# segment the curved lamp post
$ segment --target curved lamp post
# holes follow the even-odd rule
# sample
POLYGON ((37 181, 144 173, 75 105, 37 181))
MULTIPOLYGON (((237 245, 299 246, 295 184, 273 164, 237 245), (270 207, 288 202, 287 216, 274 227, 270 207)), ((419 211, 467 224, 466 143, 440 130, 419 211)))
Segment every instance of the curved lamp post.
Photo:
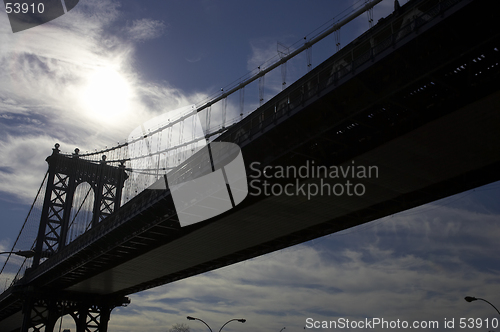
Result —
POLYGON ((500 315, 500 312, 493 304, 486 300, 481 298, 472 297, 470 296, 466 296, 464 299, 468 302, 472 302, 477 300, 481 300, 489 304, 496 310, 499 315, 500 315))
POLYGON ((0 254, 15 254, 15 255, 27 258, 31 258, 34 257, 35 253, 33 250, 29 250, 25 251, 20 250, 18 251, 4 252, 0 252, 0 254))
POLYGON ((237 321, 243 323, 247 322, 246 321, 246 319, 232 319, 230 320, 223 325, 222 326, 219 331, 220 332, 224 326, 228 324, 229 322, 233 321, 237 321))
POLYGON ((209 325, 207 323, 202 320, 201 319, 189 316, 187 316, 187 319, 190 320, 198 320, 205 324, 211 332, 213 332, 209 325))
POLYGON ((285 327, 284 327, 279 331, 281 332, 285 329, 287 328, 285 327))
MULTIPOLYGON (((209 325, 204 321, 201 319, 195 317, 187 316, 187 319, 190 320, 198 320, 205 324, 211 332, 213 332, 209 325)), ((219 331, 220 332, 224 326, 228 324, 229 322, 234 321, 238 321, 242 323, 246 322, 246 319, 232 319, 228 321, 223 325, 222 326, 219 331)))

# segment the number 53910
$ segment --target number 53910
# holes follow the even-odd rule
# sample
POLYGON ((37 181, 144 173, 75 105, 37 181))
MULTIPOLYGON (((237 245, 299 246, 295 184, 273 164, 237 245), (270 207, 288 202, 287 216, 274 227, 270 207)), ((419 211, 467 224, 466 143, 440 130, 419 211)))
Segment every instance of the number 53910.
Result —
POLYGON ((6 3, 6 13, 8 14, 12 13, 16 14, 21 13, 43 13, 44 11, 44 4, 39 2, 36 6, 33 2, 33 4, 23 3, 6 3))

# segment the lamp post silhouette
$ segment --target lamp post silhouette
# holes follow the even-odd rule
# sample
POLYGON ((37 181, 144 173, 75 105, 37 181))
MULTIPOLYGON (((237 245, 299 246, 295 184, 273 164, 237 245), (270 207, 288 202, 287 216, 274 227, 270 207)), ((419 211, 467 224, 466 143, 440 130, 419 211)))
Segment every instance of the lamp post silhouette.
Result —
POLYGON ((281 332, 285 329, 287 328, 285 327, 284 327, 279 331, 281 332))
POLYGON ((472 302, 477 300, 481 300, 489 304, 496 310, 499 315, 500 315, 500 312, 493 304, 486 300, 481 298, 472 297, 470 296, 466 296, 464 299, 468 302, 472 302))
POLYGON ((246 321, 246 319, 232 319, 228 321, 223 325, 222 326, 219 331, 220 332, 224 326, 228 324, 229 322, 233 321, 237 321, 243 323, 247 322, 246 321))
POLYGON ((15 255, 27 258, 31 258, 34 257, 35 253, 35 251, 33 250, 28 250, 24 251, 20 250, 19 251, 1 252, 0 253, 1 254, 15 254, 15 255))
MULTIPOLYGON (((187 319, 190 320, 198 320, 205 324, 211 332, 213 332, 209 325, 204 321, 201 319, 195 317, 187 316, 187 319)), ((226 325, 230 322, 234 321, 238 321, 242 323, 245 323, 246 321, 246 319, 232 319, 223 324, 219 331, 220 332, 223 328, 226 325)))
POLYGON ((190 320, 198 320, 205 324, 211 332, 213 332, 209 325, 201 319, 189 316, 187 316, 187 319, 190 320))

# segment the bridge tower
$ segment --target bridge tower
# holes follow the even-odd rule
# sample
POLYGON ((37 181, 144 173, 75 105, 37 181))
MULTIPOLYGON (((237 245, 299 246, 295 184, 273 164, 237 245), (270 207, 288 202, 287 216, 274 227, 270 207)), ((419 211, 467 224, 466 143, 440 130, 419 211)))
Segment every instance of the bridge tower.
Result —
MULTIPOLYGON (((122 189, 125 181, 128 177, 123 164, 118 167, 107 165, 105 156, 97 163, 80 158, 78 148, 72 156, 60 154, 59 144, 55 144, 52 155, 45 159, 49 165, 46 189, 32 266, 26 273, 34 271, 43 261, 41 260, 59 252, 67 245, 68 232, 73 202, 76 188, 81 184, 87 182, 91 187, 94 194, 91 227, 93 227, 120 207, 122 189)), ((40 290, 35 283, 24 294, 23 317, 22 332, 35 331, 52 332, 58 318, 68 314, 74 318, 77 328, 77 332, 83 331, 101 332, 106 331, 111 310, 117 306, 129 303, 128 298, 109 298, 87 294, 83 296, 66 293, 62 290, 40 290)))

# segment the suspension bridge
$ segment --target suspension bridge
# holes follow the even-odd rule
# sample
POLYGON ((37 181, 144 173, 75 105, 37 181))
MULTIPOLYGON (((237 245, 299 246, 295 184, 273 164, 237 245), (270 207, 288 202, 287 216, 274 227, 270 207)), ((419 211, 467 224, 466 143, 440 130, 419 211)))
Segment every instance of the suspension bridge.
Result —
MULTIPOLYGON (((69 313, 74 318, 78 331, 106 331, 112 309, 129 303, 127 295, 212 270, 348 228, 498 180, 500 161, 500 82, 499 78, 500 42, 497 12, 484 9, 484 3, 476 0, 413 0, 400 7, 396 1, 395 11, 296 81, 288 86, 283 78, 283 91, 265 102, 261 88, 259 107, 246 116, 233 121, 226 120, 227 96, 239 93, 243 105, 244 87, 254 81, 262 82, 268 72, 283 66, 298 52, 309 52, 314 44, 329 34, 337 34, 341 25, 373 7, 378 1, 368 2, 305 43, 296 51, 280 50, 278 61, 224 90, 210 100, 138 127, 125 143, 92 153, 63 153, 56 144, 47 160, 49 167, 28 217, 2 269, 6 287, 0 297, 0 331, 52 331, 58 318, 69 313), (205 220, 182 226, 168 178, 182 179, 216 172, 214 159, 226 166, 231 159, 213 149, 207 155, 203 147, 218 143, 232 143, 241 149, 248 187, 243 200, 235 201, 237 193, 233 191, 231 208, 205 220), (363 171, 371 167, 377 170, 372 175, 363 171)), ((235 188, 226 180, 228 191, 235 188)))

